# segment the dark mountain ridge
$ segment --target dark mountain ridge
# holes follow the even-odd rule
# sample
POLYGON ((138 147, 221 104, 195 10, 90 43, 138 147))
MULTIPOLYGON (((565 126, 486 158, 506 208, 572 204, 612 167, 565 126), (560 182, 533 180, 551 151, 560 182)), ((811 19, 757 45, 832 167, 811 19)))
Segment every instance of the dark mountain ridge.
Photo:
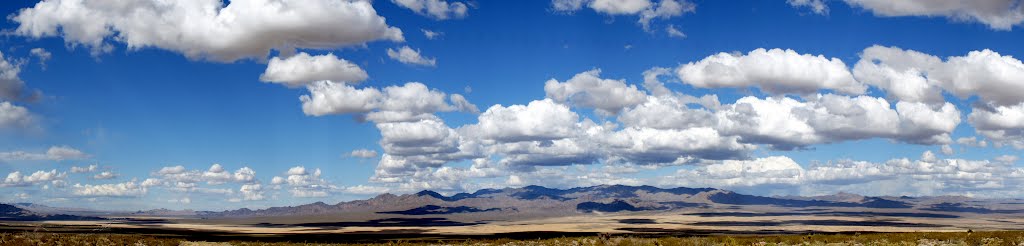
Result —
POLYGON ((730 191, 712 188, 661 188, 650 186, 604 185, 561 189, 533 185, 518 188, 484 189, 471 193, 459 193, 449 196, 429 190, 403 195, 383 194, 370 199, 328 204, 321 202, 296 206, 274 207, 256 210, 242 209, 217 212, 196 212, 200 217, 230 217, 303 215, 360 212, 413 215, 426 214, 487 213, 531 213, 564 214, 599 212, 616 212, 666 210, 701 207, 748 205, 762 205, 788 208, 807 207, 862 208, 898 209, 915 207, 910 199, 868 197, 842 193, 835 195, 844 199, 822 199, 799 197, 767 197, 741 194, 730 191))

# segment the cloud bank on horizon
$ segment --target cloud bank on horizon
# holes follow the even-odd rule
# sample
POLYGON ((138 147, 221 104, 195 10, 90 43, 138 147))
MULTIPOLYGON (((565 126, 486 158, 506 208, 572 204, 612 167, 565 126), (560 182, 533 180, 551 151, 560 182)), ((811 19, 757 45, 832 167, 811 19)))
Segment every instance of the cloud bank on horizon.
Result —
MULTIPOLYGON (((179 207, 209 207, 224 201, 243 204, 223 207, 283 205, 281 199, 335 199, 367 196, 386 192, 407 193, 427 189, 448 192, 530 185, 563 187, 614 184, 724 188, 761 194, 817 195, 842 191, 873 195, 1024 197, 1024 168, 1018 164, 1019 151, 1024 150, 1024 63, 1010 51, 948 42, 948 51, 935 54, 881 41, 855 47, 836 41, 839 50, 855 50, 856 54, 833 54, 821 46, 768 46, 739 50, 677 50, 648 47, 657 53, 690 52, 693 59, 654 58, 623 61, 623 66, 645 68, 624 74, 616 67, 564 68, 542 72, 547 79, 524 84, 496 98, 473 97, 487 90, 487 76, 465 87, 433 74, 454 70, 516 70, 485 53, 470 54, 486 62, 444 60, 467 43, 456 43, 462 28, 471 29, 475 18, 487 18, 488 5, 469 1, 421 0, 275 0, 132 1, 43 0, 10 13, 12 41, 2 44, 14 51, 0 54, 0 132, 9 150, 0 151, 0 163, 10 170, 0 187, 8 202, 26 201, 68 205, 84 200, 126 208, 179 207), (280 117, 323 123, 339 117, 354 125, 344 138, 358 147, 283 151, 273 156, 329 156, 330 163, 214 164, 172 165, 157 147, 138 154, 140 163, 109 163, 119 152, 101 147, 97 142, 118 140, 84 123, 57 114, 61 98, 79 97, 33 88, 34 80, 23 79, 23 71, 33 66, 32 74, 71 73, 56 54, 87 57, 77 62, 114 66, 124 62, 105 63, 104 59, 130 59, 133 52, 162 51, 187 60, 179 69, 218 80, 223 77, 186 70, 210 65, 252 78, 251 87, 275 83, 274 93, 298 96, 280 117), (378 78, 413 73, 402 83, 381 83, 378 78), (878 147, 919 151, 872 156, 878 147), (65 50, 37 48, 57 39, 65 50), (847 154, 827 153, 826 148, 842 148, 847 154), (67 142, 82 143, 83 151, 67 142)), ((1000 35, 1015 35, 1024 19, 1024 4, 1017 0, 955 1, 846 1, 792 0, 775 2, 783 14, 801 18, 840 18, 837 8, 876 22, 918 21, 1000 35)), ((553 0, 537 9, 545 18, 600 19, 586 28, 636 29, 638 39, 662 39, 668 42, 700 42, 700 26, 686 19, 701 12, 702 6, 685 0, 553 0)), ((234 100, 260 100, 226 91, 220 94, 170 95, 177 100, 203 96, 234 100)), ((489 49, 525 49, 521 53, 537 52, 521 45, 489 49)), ((556 44, 563 50, 592 43, 556 44)), ((542 53, 554 60, 564 58, 554 50, 542 53)), ((243 144, 246 140, 216 140, 228 145, 243 144)), ((626 43, 627 53, 643 50, 626 43)), ((182 81, 186 83, 214 83, 218 81, 182 81)))

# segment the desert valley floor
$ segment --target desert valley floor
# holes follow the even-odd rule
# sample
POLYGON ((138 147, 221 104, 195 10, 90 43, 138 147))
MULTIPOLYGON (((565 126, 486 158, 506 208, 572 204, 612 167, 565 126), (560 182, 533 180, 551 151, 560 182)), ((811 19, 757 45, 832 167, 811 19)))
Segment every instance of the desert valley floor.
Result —
POLYGON ((447 196, 428 191, 398 196, 387 194, 370 199, 332 204, 319 203, 253 210, 245 208, 220 212, 160 210, 129 212, 70 211, 31 204, 10 206, 0 230, 7 232, 31 231, 36 232, 118 233, 143 234, 217 240, 248 238, 289 241, 300 240, 364 239, 375 240, 422 238, 534 238, 615 234, 647 236, 740 235, 878 232, 935 232, 1008 231, 1024 229, 1024 203, 1019 200, 977 200, 964 197, 870 197, 848 194, 814 197, 766 197, 746 195, 715 189, 635 187, 629 186, 596 186, 563 190, 535 187, 484 190, 447 196), (55 214, 61 211, 76 215, 55 214))

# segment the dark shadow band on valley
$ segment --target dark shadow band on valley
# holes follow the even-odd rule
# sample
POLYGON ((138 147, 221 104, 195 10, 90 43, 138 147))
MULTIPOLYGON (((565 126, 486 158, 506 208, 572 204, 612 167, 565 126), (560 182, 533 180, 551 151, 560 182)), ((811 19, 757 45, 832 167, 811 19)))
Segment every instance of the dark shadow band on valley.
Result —
POLYGON ((656 220, 650 219, 622 219, 617 221, 620 223, 627 224, 657 224, 656 220))
POLYGON ((425 215, 448 214, 469 213, 492 212, 502 211, 502 208, 495 208, 483 209, 472 207, 465 206, 451 207, 445 207, 434 205, 427 205, 407 210, 395 211, 376 212, 379 214, 388 214, 411 215, 425 215))
POLYGON ((285 224, 263 223, 253 224, 254 226, 269 227, 316 227, 333 228, 356 227, 436 227, 459 226, 466 226, 484 224, 477 222, 463 222, 451 221, 444 218, 387 218, 385 219, 380 219, 364 221, 325 222, 289 224, 285 224))
POLYGON ((778 216, 806 216, 810 215, 815 216, 839 216, 882 217, 898 217, 921 218, 960 218, 961 216, 947 214, 931 213, 897 212, 861 212, 839 211, 830 211, 826 212, 767 212, 763 213, 743 212, 715 212, 687 213, 682 215, 691 215, 703 217, 721 217, 725 216, 734 217, 755 217, 778 216))
POLYGON ((931 205, 929 208, 924 208, 921 210, 944 212, 961 212, 983 214, 1008 214, 1019 213, 1024 212, 1024 210, 1001 210, 970 206, 962 203, 947 203, 940 203, 931 205))
POLYGON ((945 227, 947 226, 934 224, 904 222, 883 220, 861 221, 831 220, 783 220, 781 221, 706 221, 691 223, 691 225, 706 226, 756 226, 760 227, 773 226, 796 225, 821 226, 876 226, 899 227, 945 227))

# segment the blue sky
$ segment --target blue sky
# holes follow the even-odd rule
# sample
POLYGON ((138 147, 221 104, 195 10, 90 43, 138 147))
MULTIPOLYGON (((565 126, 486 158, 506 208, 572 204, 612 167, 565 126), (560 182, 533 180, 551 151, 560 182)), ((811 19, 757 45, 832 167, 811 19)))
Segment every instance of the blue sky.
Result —
MULTIPOLYGON (((1018 1, 983 1, 998 11, 975 6, 931 6, 924 0, 912 11, 872 1, 708 1, 678 2, 669 0, 499 1, 377 0, 366 6, 355 0, 316 0, 343 12, 346 8, 374 10, 371 16, 311 15, 296 20, 271 13, 251 19, 241 18, 222 35, 256 35, 240 39, 188 32, 189 28, 220 23, 189 22, 133 16, 127 10, 202 15, 185 6, 147 6, 153 0, 128 0, 120 9, 90 1, 8 1, 0 9, 7 15, 0 47, 7 69, 18 69, 5 83, 22 82, 21 96, 2 99, 10 105, 1 115, 16 120, 0 121, 0 172, 26 176, 41 170, 40 179, 10 179, 0 190, 6 202, 33 202, 63 206, 138 209, 162 207, 204 209, 288 205, 319 200, 333 202, 370 197, 380 192, 405 193, 428 189, 450 192, 534 184, 561 187, 616 183, 667 186, 712 186, 765 195, 788 194, 815 195, 846 191, 878 195, 966 195, 984 197, 1020 197, 1024 173, 1016 159, 1024 142, 1024 124, 1013 121, 1024 114, 1024 93, 1011 91, 1024 85, 1020 24, 1018 1), (853 118, 817 116, 812 135, 787 122, 766 131, 750 132, 707 118, 693 125, 653 126, 623 122, 622 116, 657 98, 680 107, 682 115, 698 115, 687 108, 720 116, 743 111, 734 107, 741 98, 768 101, 785 98, 838 115, 838 110, 817 98, 830 95, 847 104, 859 96, 884 101, 905 117, 873 125, 853 118), (410 108, 369 105, 404 102, 386 95, 359 110, 328 110, 320 116, 305 111, 300 96, 314 94, 315 83, 379 91, 417 81, 442 97, 439 105, 410 108), (306 70, 289 70, 290 75, 329 81, 292 81, 299 86, 261 79, 276 58, 296 57, 295 52, 318 58, 330 54, 366 72, 362 81, 335 81, 332 76, 295 74, 306 70), (914 51, 939 60, 940 65, 889 58, 872 63, 898 70, 912 68, 931 90, 941 92, 941 103, 891 94, 907 77, 876 79, 859 73, 855 65, 874 44, 885 57, 909 56, 914 51), (511 108, 538 100, 538 111, 547 97, 551 108, 563 107, 580 116, 564 133, 546 114, 525 126, 468 127, 504 110, 513 118, 530 118, 511 108), (841 60, 839 80, 861 85, 864 92, 842 92, 820 80, 803 83, 804 77, 829 72, 821 60, 841 60), (674 94, 658 96, 645 85, 644 72, 658 66, 667 70, 659 79, 674 94), (718 54, 754 61, 720 70, 699 64, 718 54), (910 120, 910 112, 897 107, 897 102, 920 105, 938 116, 922 122, 910 120), (721 140, 708 147, 675 145, 706 140, 689 138, 695 128, 710 131, 721 140), (452 139, 429 139, 433 133, 416 132, 425 123, 443 123, 452 139), (723 109, 684 103, 683 96, 715 95, 723 109), (562 95, 546 90, 546 83, 567 84, 580 76, 579 90, 562 95), (361 119, 378 112, 411 112, 417 116, 395 120, 361 119), (412 49, 425 65, 388 56, 404 47, 412 49), (244 21, 290 23, 289 28, 261 30, 244 21), (224 173, 232 175, 243 167, 256 172, 252 178, 210 179, 224 173), (391 34, 358 32, 382 27, 401 30, 399 41, 391 34), (225 57, 231 49, 221 45, 250 47, 242 57, 225 57), (626 137, 645 144, 615 148, 616 137, 626 137), (956 111, 957 121, 938 113, 947 101, 956 111), (693 10, 658 10, 666 2, 679 3, 693 10), (970 60, 970 51, 998 51, 997 55, 970 60), (291 47, 263 47, 254 39, 288 43, 291 47), (479 109, 456 108, 455 93, 479 109), (382 137, 382 126, 402 133, 393 140, 382 137), (100 16, 81 21, 66 18, 68 13, 100 16), (979 107, 998 109, 992 114, 970 116, 979 107), (657 13, 646 27, 638 22, 646 12, 657 13), (423 4, 443 4, 444 9, 416 11, 423 4), (796 83, 800 85, 775 92, 764 87, 796 83), (641 93, 639 101, 626 101, 623 92, 641 93), (975 124, 987 124, 990 135, 977 133, 975 124), (681 157, 675 161, 647 161, 665 155, 681 157), (71 167, 98 166, 93 171, 71 172, 71 167), (782 68, 759 70, 758 64, 782 64, 782 68), (382 20, 387 24, 375 26, 353 20, 382 20), (368 150, 366 158, 351 156, 353 150, 368 150), (422 151, 434 147, 458 149, 450 152, 422 151), (601 103, 612 103, 613 112, 601 112, 601 103), (669 28, 685 33, 685 37, 669 35, 669 28), (583 149, 562 150, 559 142, 583 149), (423 30, 442 33, 431 40, 423 30), (85 8, 69 8, 74 2, 85 2, 85 8), (185 171, 159 170, 181 165, 185 171), (421 133, 428 137, 400 142, 421 133), (729 80, 730 73, 749 79, 729 80), (754 53, 761 48, 768 50, 764 57, 754 53), (216 162, 225 172, 210 170, 216 162), (846 123, 853 128, 828 128, 846 123), (23 96, 39 91, 41 98, 23 96), (338 36, 316 36, 327 31, 338 36), (115 178, 100 177, 105 170, 115 178), (828 8, 817 12, 814 4, 828 8)), ((282 2, 297 11, 310 11, 301 1, 235 1, 231 3, 209 0, 195 5, 264 9, 269 2, 282 2)))

